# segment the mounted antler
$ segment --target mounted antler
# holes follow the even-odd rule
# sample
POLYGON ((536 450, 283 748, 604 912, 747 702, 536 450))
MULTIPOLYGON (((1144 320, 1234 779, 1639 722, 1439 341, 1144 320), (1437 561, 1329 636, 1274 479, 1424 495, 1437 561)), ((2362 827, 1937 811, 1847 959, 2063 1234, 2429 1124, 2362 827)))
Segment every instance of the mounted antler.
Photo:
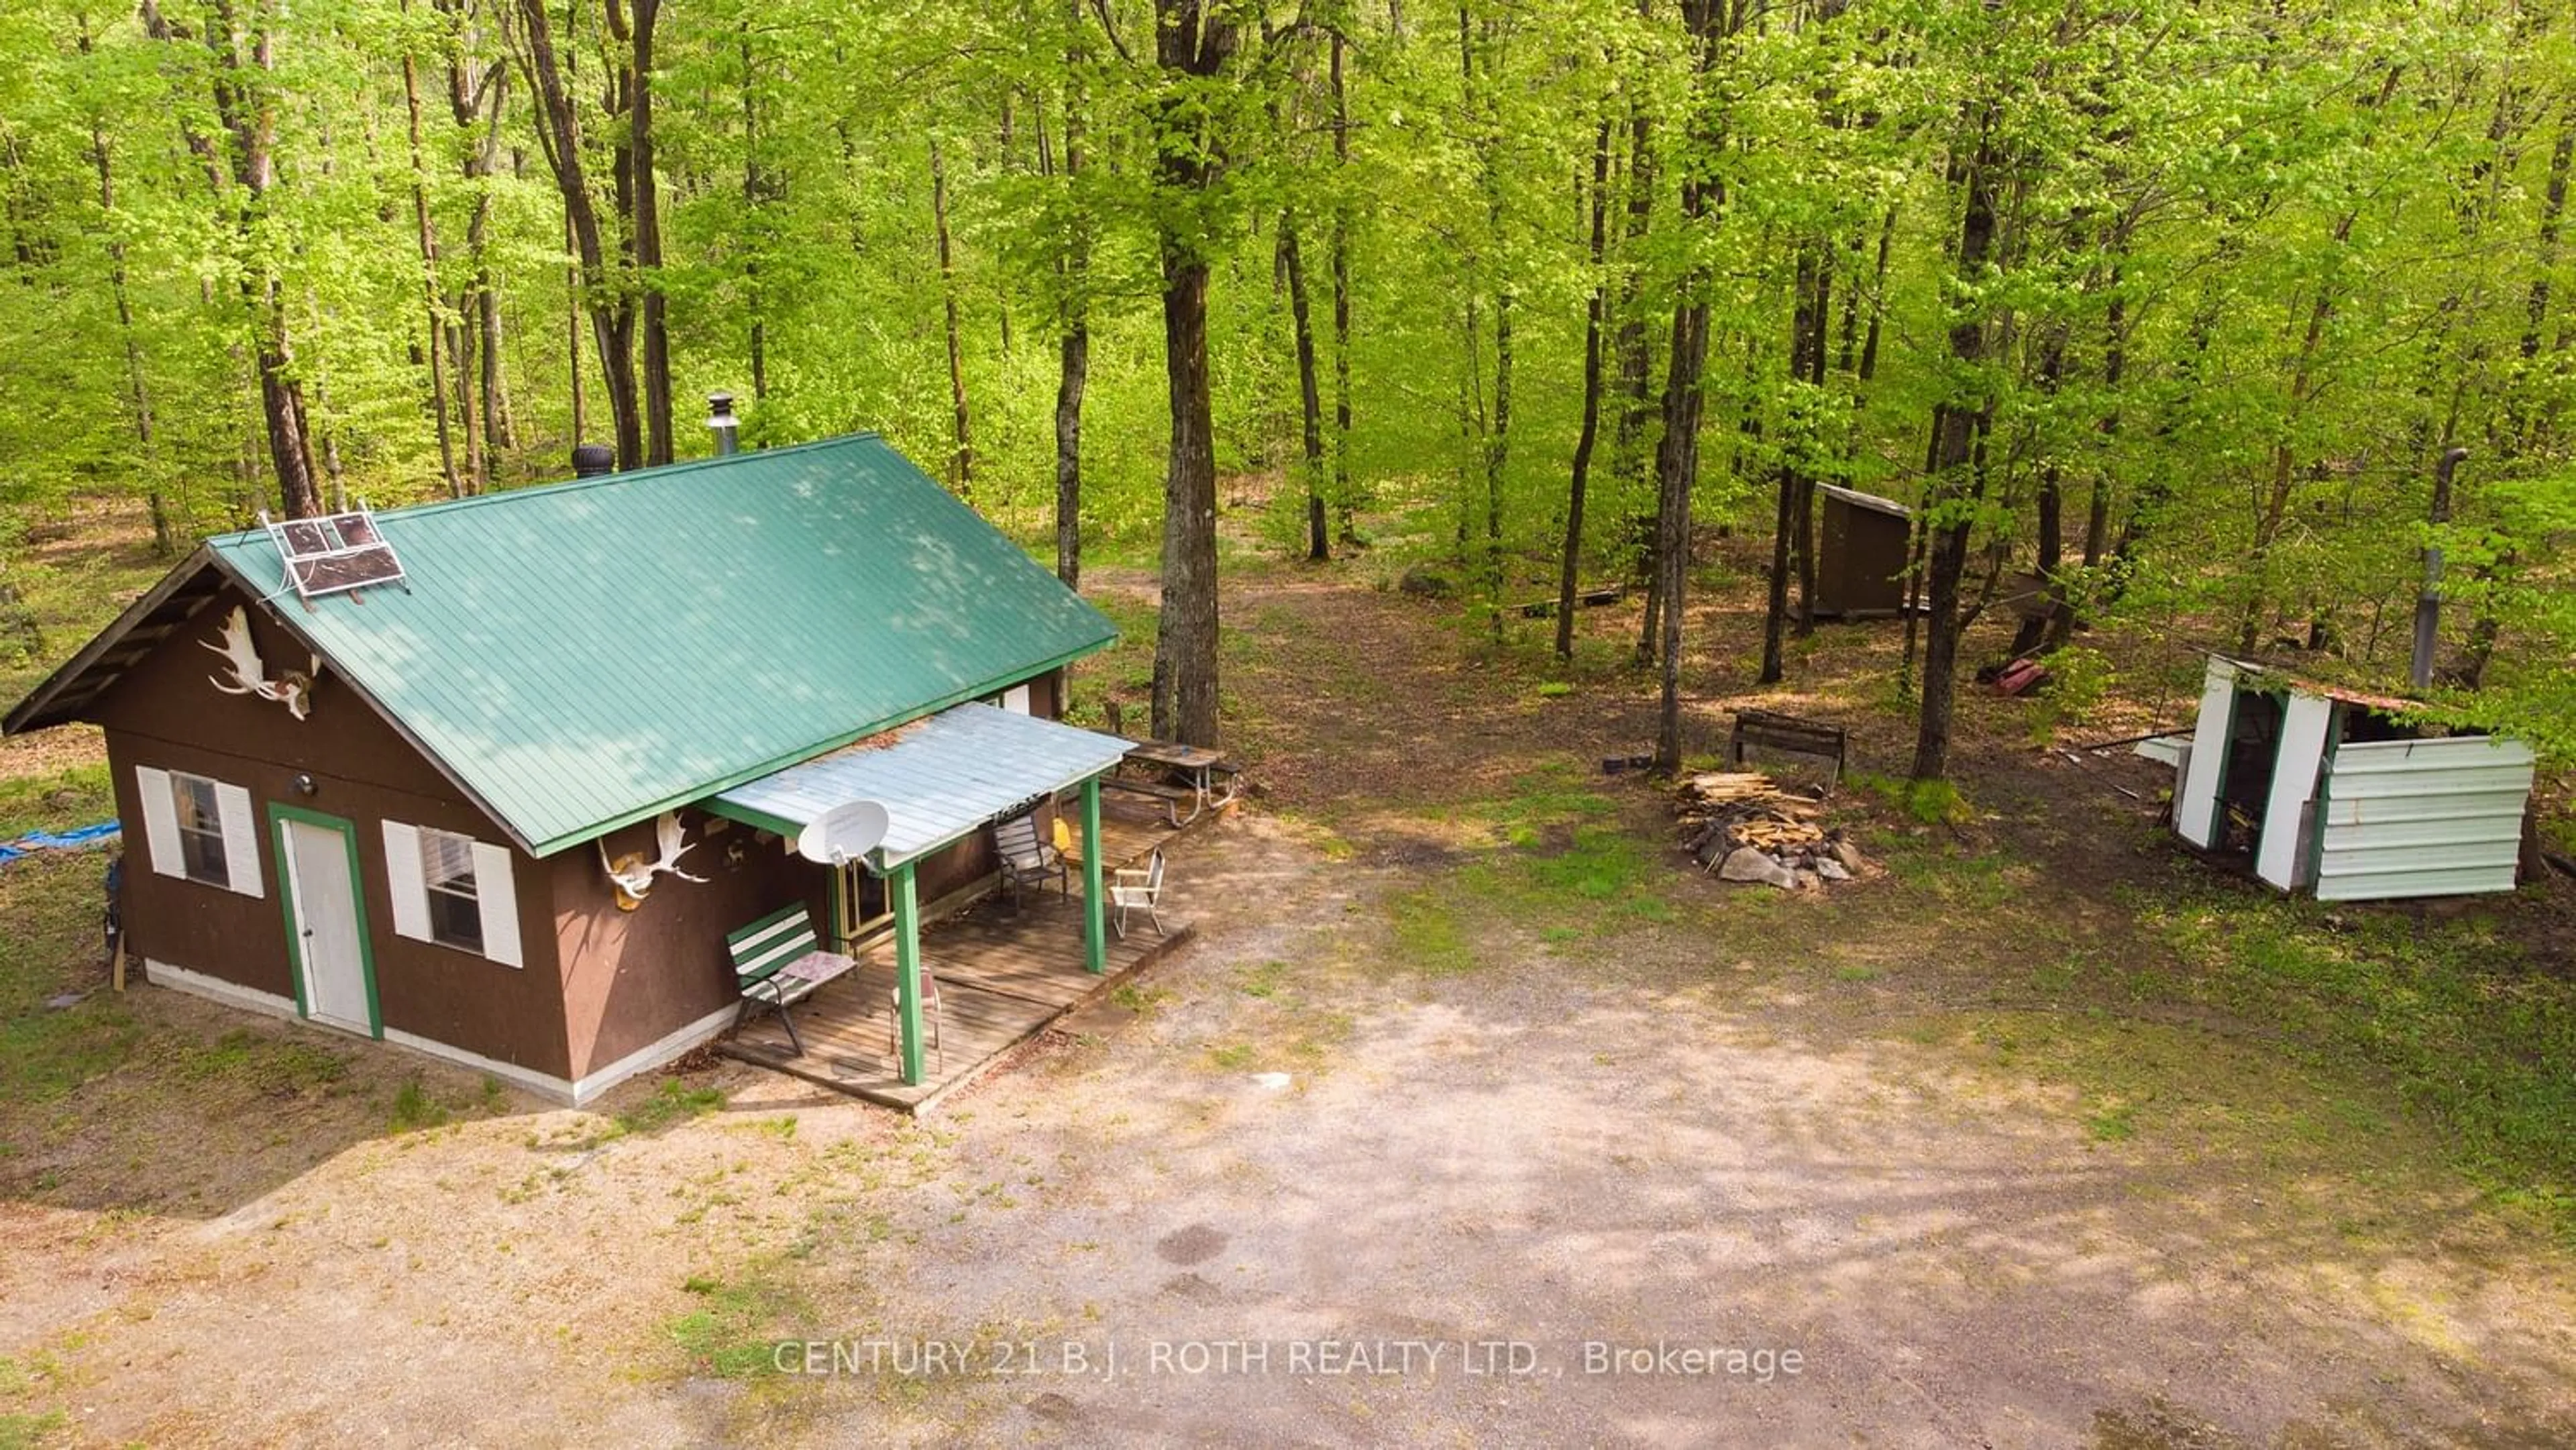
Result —
POLYGON ((678 870, 677 861, 692 845, 684 841, 684 827, 674 812, 663 812, 655 822, 659 859, 648 863, 639 853, 629 853, 611 862, 603 836, 597 843, 604 870, 616 889, 619 909, 631 911, 638 907, 649 892, 656 877, 666 873, 683 880, 702 883, 705 878, 678 870))
POLYGON ((286 671, 273 681, 266 678, 265 668, 252 639, 245 609, 237 605, 228 616, 219 642, 200 641, 201 647, 225 657, 230 665, 231 683, 218 676, 208 677, 218 690, 230 695, 254 695, 262 699, 283 703, 294 718, 301 721, 309 715, 311 689, 322 665, 318 655, 312 655, 308 672, 286 671))

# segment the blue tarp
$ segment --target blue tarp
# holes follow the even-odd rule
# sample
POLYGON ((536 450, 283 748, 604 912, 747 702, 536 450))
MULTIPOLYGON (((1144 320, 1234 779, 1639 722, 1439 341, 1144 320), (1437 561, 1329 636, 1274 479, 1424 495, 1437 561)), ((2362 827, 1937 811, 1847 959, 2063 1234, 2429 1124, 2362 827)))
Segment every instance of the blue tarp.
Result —
POLYGON ((41 850, 61 850, 84 849, 101 843, 120 834, 120 823, 112 820, 58 833, 43 831, 32 832, 13 842, 0 843, 0 866, 41 850))

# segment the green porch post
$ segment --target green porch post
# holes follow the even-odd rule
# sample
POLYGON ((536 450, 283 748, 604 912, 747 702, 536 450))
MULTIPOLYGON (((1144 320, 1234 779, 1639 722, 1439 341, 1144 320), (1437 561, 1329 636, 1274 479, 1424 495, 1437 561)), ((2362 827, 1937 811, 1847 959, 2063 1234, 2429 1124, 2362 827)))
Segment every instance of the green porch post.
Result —
POLYGON ((897 868, 889 882, 895 925, 896 984, 901 1046, 900 1076, 906 1084, 917 1085, 923 1081, 924 1054, 918 910, 914 865, 908 862, 897 868))
POLYGON ((1085 878, 1084 926, 1087 970, 1094 974, 1104 974, 1106 967, 1106 929, 1103 881, 1100 779, 1094 776, 1084 781, 1082 789, 1082 859, 1085 878))

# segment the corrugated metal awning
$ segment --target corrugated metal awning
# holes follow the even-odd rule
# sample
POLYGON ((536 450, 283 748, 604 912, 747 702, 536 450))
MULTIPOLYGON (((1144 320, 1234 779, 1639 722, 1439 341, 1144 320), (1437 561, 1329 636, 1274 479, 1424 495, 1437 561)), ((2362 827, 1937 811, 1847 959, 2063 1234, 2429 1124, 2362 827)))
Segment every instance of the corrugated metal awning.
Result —
POLYGON ((962 705, 727 790, 704 803, 716 813, 791 836, 832 808, 865 799, 883 804, 890 826, 884 841, 867 855, 872 868, 882 871, 947 845, 1002 815, 1100 774, 1118 763, 1130 745, 1123 739, 976 702, 962 705))

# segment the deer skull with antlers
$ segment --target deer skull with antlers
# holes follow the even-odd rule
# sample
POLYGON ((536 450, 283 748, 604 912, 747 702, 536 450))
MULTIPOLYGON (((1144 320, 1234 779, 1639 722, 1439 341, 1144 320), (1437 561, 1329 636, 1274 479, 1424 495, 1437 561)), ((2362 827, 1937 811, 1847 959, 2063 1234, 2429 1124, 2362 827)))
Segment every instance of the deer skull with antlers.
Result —
POLYGON ((225 694, 248 695, 284 704, 297 721, 308 718, 312 687, 322 665, 318 655, 312 655, 307 672, 287 671, 274 680, 269 679, 251 636, 245 608, 236 605, 226 621, 219 641, 200 641, 201 646, 228 659, 231 681, 212 675, 209 681, 225 694))
POLYGON ((641 904, 658 876, 667 873, 683 880, 703 883, 706 878, 678 870, 677 861, 692 845, 684 841, 684 828, 675 813, 663 812, 655 822, 659 859, 647 862, 640 853, 628 853, 611 862, 603 836, 597 844, 604 869, 615 889, 619 909, 632 912, 641 904))

